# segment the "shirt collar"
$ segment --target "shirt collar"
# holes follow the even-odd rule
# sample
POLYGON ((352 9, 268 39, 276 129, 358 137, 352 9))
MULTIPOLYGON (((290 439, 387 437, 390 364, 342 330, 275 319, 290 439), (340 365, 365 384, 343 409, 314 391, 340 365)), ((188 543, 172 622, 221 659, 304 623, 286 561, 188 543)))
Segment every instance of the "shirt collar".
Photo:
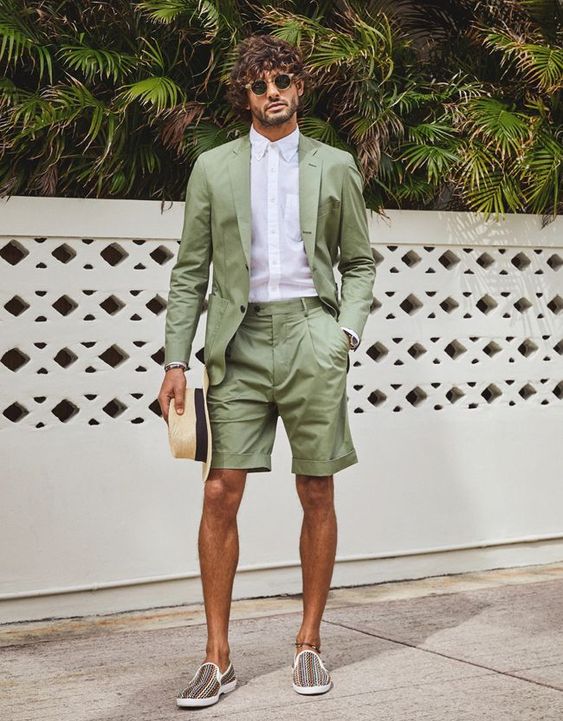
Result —
POLYGON ((260 133, 251 125, 249 136, 252 148, 252 156, 259 160, 261 159, 269 146, 272 145, 276 147, 286 161, 290 161, 298 149, 299 139, 299 127, 297 126, 291 133, 276 141, 271 141, 265 136, 260 133))

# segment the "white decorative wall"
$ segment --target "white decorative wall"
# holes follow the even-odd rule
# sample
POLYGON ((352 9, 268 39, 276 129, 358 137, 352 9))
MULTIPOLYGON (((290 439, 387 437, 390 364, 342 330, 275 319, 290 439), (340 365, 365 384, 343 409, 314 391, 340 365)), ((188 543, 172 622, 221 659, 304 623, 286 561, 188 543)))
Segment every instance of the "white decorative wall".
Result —
MULTIPOLYGON (((563 486, 561 482, 563 409, 563 222, 560 217, 542 229, 540 217, 511 215, 497 223, 464 213, 387 211, 387 218, 371 215, 370 230, 377 267, 373 307, 359 351, 352 353, 348 384, 351 424, 360 462, 335 476, 339 537, 332 587, 495 567, 547 562, 563 558, 563 486)), ((202 600, 196 544, 203 491, 200 465, 172 458, 157 400, 162 374, 166 298, 183 218, 182 202, 162 208, 159 202, 14 197, 0 202, 0 409, 1 497, 0 520, 0 621, 107 612, 202 600)), ((290 447, 280 422, 271 473, 249 474, 239 517, 241 552, 234 597, 301 592, 298 544, 301 510, 290 469, 290 447)), ((201 364, 193 357, 188 382, 201 385, 201 364)), ((194 340, 194 351, 203 346, 204 320, 194 340)))

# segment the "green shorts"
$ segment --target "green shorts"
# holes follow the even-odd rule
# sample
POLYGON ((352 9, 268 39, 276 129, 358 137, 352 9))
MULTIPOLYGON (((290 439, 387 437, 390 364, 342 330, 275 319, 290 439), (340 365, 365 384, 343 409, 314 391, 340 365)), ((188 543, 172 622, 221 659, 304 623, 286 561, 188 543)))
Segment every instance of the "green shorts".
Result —
POLYGON ((278 416, 281 415, 292 451, 292 474, 329 475, 358 462, 349 427, 347 405, 347 374, 349 367, 348 339, 335 318, 316 295, 268 302, 250 302, 241 323, 226 349, 226 374, 219 384, 209 386, 207 398, 212 435, 212 452, 211 467, 245 469, 249 472, 271 471, 271 458, 278 416))

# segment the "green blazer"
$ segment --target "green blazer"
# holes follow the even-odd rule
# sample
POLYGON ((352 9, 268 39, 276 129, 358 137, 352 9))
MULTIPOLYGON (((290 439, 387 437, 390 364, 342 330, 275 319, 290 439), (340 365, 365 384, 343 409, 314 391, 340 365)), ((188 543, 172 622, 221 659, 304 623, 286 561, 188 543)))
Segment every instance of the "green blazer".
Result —
MULTIPOLYGON (((225 373, 225 351, 243 318, 249 301, 251 230, 250 179, 250 135, 245 135, 200 154, 193 167, 186 189, 183 229, 176 262, 171 272, 165 327, 165 363, 182 360, 189 364, 193 340, 202 311, 209 280, 210 263, 213 263, 212 289, 208 299, 206 330, 203 353, 211 385, 220 383, 225 373)), ((361 337, 373 301, 372 291, 375 275, 375 263, 370 246, 362 177, 351 154, 300 133, 298 153, 299 171, 300 225, 305 249, 317 294, 341 325, 352 329, 361 337), (342 276, 340 299, 333 269, 336 263, 342 276)))

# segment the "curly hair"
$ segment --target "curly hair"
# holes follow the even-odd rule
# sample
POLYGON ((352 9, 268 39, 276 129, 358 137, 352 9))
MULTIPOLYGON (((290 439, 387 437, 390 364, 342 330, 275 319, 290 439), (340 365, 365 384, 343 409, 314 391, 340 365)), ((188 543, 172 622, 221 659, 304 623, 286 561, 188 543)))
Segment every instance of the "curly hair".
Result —
POLYGON ((264 72, 276 69, 295 73, 294 80, 302 80, 304 85, 303 98, 313 86, 312 75, 306 70, 301 52, 297 47, 280 38, 270 35, 252 35, 241 41, 237 47, 238 55, 229 77, 229 83, 226 94, 227 98, 235 112, 244 120, 250 121, 252 117, 251 112, 244 107, 248 104, 247 90, 244 85, 261 76, 264 72))

